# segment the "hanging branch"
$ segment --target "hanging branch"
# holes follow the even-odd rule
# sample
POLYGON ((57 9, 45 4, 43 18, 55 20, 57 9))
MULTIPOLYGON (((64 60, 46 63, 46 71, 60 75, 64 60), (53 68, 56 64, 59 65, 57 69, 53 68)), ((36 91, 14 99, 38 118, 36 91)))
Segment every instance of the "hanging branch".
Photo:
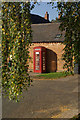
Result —
POLYGON ((24 89, 28 89, 26 88, 31 85, 31 81, 28 72, 28 67, 29 65, 27 64, 29 59, 29 47, 31 43, 32 35, 31 36, 32 31, 31 30, 30 13, 30 3, 22 2, 3 2, 2 5, 2 22, 3 20, 2 29, 2 55, 3 59, 2 66, 2 85, 4 93, 6 93, 9 97, 10 100, 14 100, 18 101, 19 100, 24 89), (26 48, 27 46, 27 50, 26 48))
POLYGON ((67 72, 69 72, 73 73, 74 71, 74 63, 78 63, 80 66, 80 61, 79 63, 80 59, 80 2, 58 2, 57 5, 59 11, 60 17, 60 29, 63 31, 65 31, 65 35, 64 44, 65 46, 63 56, 63 60, 65 61, 64 68, 66 68, 67 72))

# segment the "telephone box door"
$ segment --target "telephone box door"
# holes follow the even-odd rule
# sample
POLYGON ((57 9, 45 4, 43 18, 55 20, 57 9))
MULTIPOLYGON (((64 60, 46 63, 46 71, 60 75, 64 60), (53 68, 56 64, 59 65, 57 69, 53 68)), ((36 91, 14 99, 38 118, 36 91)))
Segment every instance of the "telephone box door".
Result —
POLYGON ((34 50, 34 72, 36 73, 40 73, 45 72, 46 68, 45 69, 45 65, 46 67, 45 62, 46 64, 45 59, 45 50, 44 52, 45 48, 40 46, 39 47, 35 47, 34 50))
POLYGON ((41 55, 40 51, 36 51, 34 56, 35 58, 34 68, 35 66, 34 70, 36 71, 33 72, 38 72, 38 74, 41 70, 40 64, 41 65, 40 55, 41 57, 40 53, 41 55))

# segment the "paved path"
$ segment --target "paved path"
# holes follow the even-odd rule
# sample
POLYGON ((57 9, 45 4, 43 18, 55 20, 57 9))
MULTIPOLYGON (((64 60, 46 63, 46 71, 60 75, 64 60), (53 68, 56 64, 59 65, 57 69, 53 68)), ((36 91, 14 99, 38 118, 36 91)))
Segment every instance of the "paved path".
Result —
POLYGON ((28 91, 26 91, 23 93, 24 99, 19 102, 20 103, 15 103, 11 101, 8 101, 8 99, 3 98, 3 114, 3 118, 70 118, 78 113, 78 79, 79 79, 77 75, 73 76, 71 76, 64 78, 62 78, 54 80, 34 80, 33 82, 33 86, 29 87, 28 91))

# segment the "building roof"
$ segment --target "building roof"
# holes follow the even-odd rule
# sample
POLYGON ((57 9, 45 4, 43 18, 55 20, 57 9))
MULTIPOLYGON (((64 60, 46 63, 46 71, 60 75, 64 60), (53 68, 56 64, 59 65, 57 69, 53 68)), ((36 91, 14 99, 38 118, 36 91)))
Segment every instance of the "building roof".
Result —
POLYGON ((42 17, 38 15, 32 14, 31 15, 31 20, 32 24, 37 24, 46 23, 50 23, 50 21, 45 19, 45 18, 42 17))
POLYGON ((39 43, 52 42, 63 42, 64 40, 64 32, 63 35, 59 29, 59 27, 60 23, 47 23, 45 24, 32 24, 32 28, 33 34, 32 32, 33 38, 32 42, 35 43, 39 43))

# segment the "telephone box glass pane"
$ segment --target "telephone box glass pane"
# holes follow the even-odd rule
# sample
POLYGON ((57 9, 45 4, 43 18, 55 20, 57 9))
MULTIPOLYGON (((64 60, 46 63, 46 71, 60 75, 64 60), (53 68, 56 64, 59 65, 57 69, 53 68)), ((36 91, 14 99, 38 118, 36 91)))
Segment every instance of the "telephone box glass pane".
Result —
POLYGON ((43 70, 45 70, 45 52, 43 52, 43 70))
POLYGON ((40 52, 35 52, 35 70, 39 70, 40 68, 40 52))

